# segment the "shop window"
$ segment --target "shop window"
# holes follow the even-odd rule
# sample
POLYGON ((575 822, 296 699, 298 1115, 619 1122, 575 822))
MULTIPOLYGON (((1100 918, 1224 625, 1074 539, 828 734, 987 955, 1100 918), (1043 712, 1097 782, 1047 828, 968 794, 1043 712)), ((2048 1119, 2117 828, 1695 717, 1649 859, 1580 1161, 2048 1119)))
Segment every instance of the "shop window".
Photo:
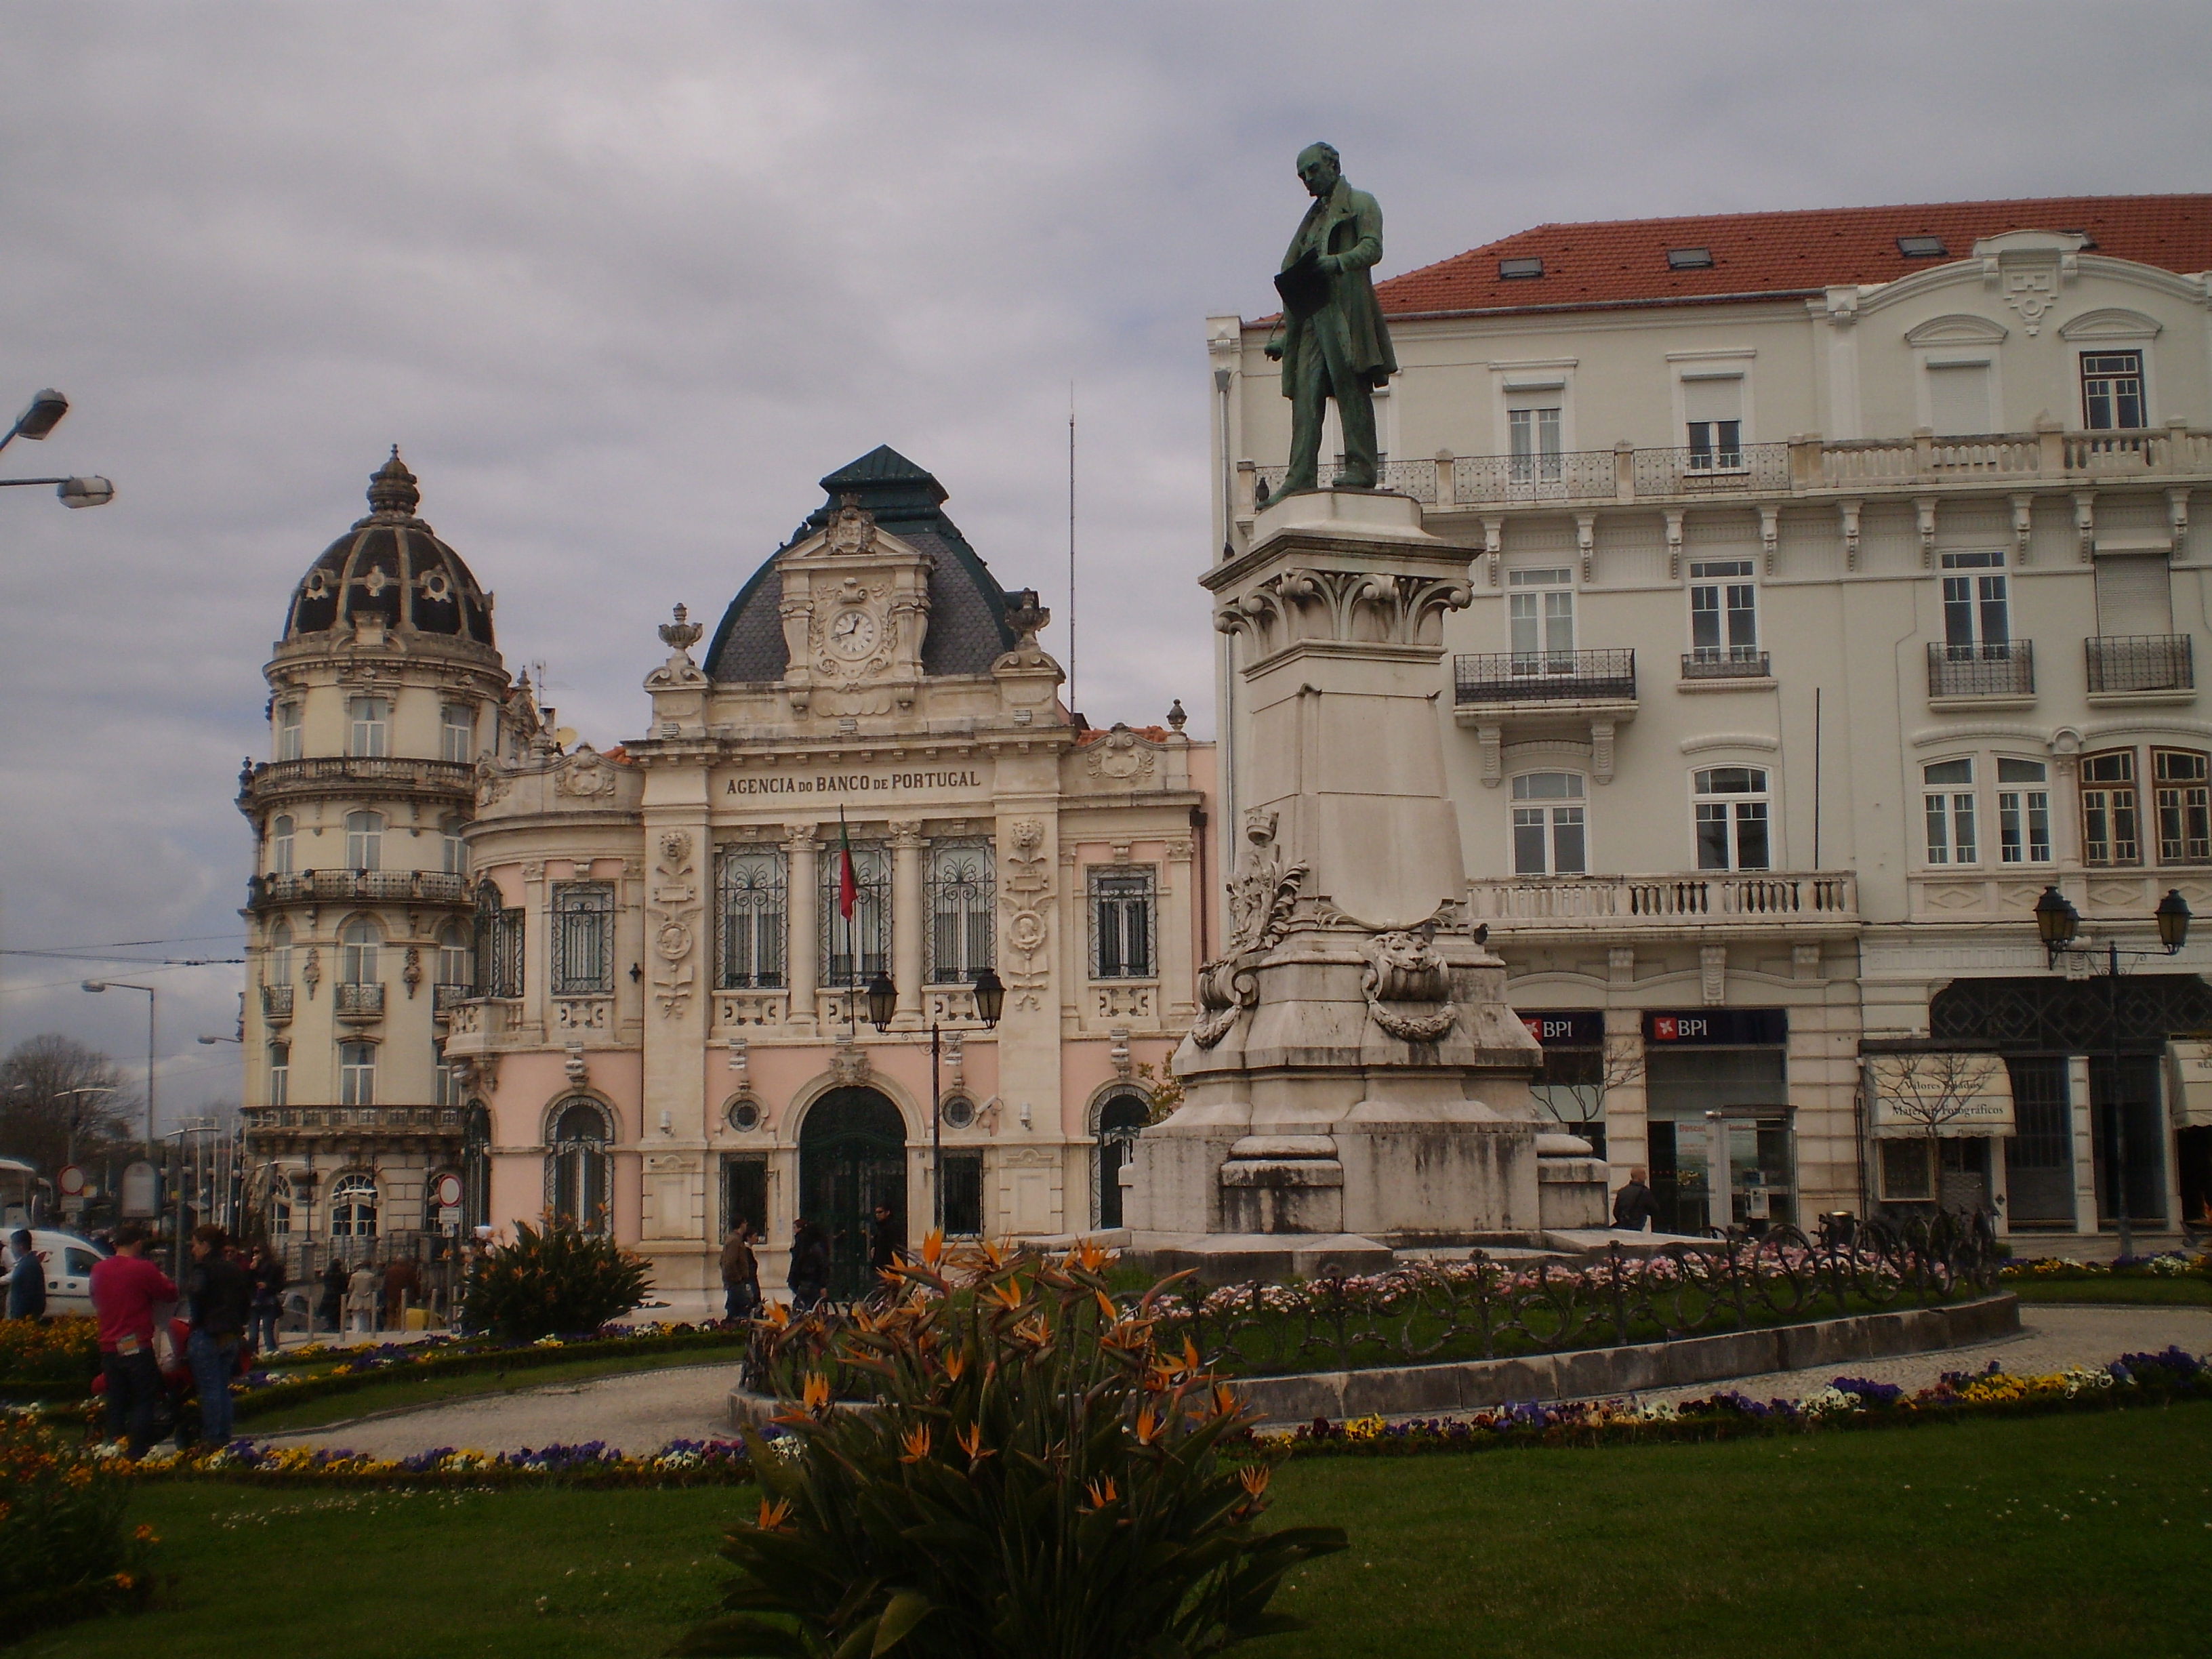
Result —
POLYGON ((2010 1226, 2072 1227, 2075 1219, 2074 1134, 2068 1061, 2062 1056, 2008 1057, 2015 1112, 2015 1131, 2004 1143, 2010 1226))
POLYGON ((2135 750, 2124 749, 2084 756, 2081 762, 2081 798, 2083 829, 2083 860, 2090 866, 2130 866, 2140 862, 2139 812, 2135 750))
POLYGON ((614 891, 611 884, 587 882, 556 883, 552 893, 552 952, 550 968, 551 994, 557 997, 606 994, 613 990, 614 891))
POLYGON ((270 820, 268 836, 267 870, 270 874, 288 875, 295 871, 295 828, 294 817, 288 814, 278 814, 270 820))
POLYGON ((344 823, 346 843, 346 868, 356 872, 374 872, 380 869, 380 841, 385 821, 380 813, 362 811, 348 813, 344 823))
POLYGON ((1891 1139, 1878 1141, 1883 1197, 1891 1201, 1927 1201, 1935 1196, 1929 1145, 1924 1137, 1891 1139))
POLYGON ((334 1182, 331 1190, 330 1234, 333 1239, 373 1239, 379 1231, 379 1206, 377 1188, 373 1176, 357 1173, 340 1176, 334 1182))
POLYGON ((1763 768, 1722 767, 1698 770, 1693 775, 1695 830, 1698 869, 1763 871, 1771 867, 1769 823, 1768 774, 1763 768))
POLYGON ((2212 763, 2203 752, 2157 748, 2152 751, 2160 864, 2205 863, 2212 860, 2212 763))
POLYGON ((441 755, 443 761, 454 763, 469 763, 476 759, 475 725, 476 716, 474 709, 467 704, 449 702, 441 706, 441 755))
POLYGON ((2084 426, 2090 430, 2141 428, 2148 424, 2145 400, 2142 354, 2138 350, 2082 353, 2081 360, 2084 426))
POLYGON ((1923 767, 1926 862, 1932 866, 1974 864, 1978 857, 1972 759, 1956 759, 1923 767))
POLYGON ((1583 779, 1572 773, 1536 773, 1516 775, 1512 781, 1512 825, 1515 872, 1525 875, 1580 875, 1588 870, 1583 779))
POLYGON ((1092 950, 1091 976, 1094 980, 1146 979, 1157 974, 1154 950, 1156 896, 1154 876, 1151 869, 1093 869, 1090 875, 1092 950))
POLYGON ((944 1227, 948 1236, 979 1237, 983 1230, 983 1158, 981 1152, 949 1152, 944 1155, 944 1227))
POLYGON ((855 890, 850 917, 842 913, 840 904, 840 856, 835 845, 821 860, 820 921, 823 984, 831 987, 865 987, 877 974, 890 972, 893 927, 890 889, 890 859, 887 849, 878 843, 855 843, 850 848, 855 890))
POLYGON ((339 1044, 339 1104, 349 1107, 368 1107, 375 1104, 376 1044, 365 1042, 349 1042, 339 1044))
POLYGON ((1570 573, 1566 568, 1518 569, 1508 573, 1508 605, 1510 646, 1514 672, 1568 672, 1573 671, 1575 644, 1575 607, 1570 573))
POLYGON ((2047 768, 2045 763, 2002 757, 1996 760, 1997 801, 2001 862, 2011 864, 2049 861, 2051 856, 2050 797, 2047 787, 2047 768))
POLYGON ((379 697, 356 697, 349 700, 349 755, 360 757, 383 757, 390 754, 390 703, 379 697))
POLYGON ((727 989, 781 987, 786 982, 785 945, 787 921, 786 865, 781 849, 755 846, 724 848, 717 860, 718 985, 727 989))
POLYGON ((555 1108, 547 1165, 547 1206, 555 1224, 601 1235, 610 1230, 609 1203, 611 1162, 608 1150, 611 1134, 605 1111, 593 1101, 575 1098, 555 1108))
POLYGON ((927 938, 928 960, 924 968, 928 983, 968 985, 980 970, 994 965, 995 906, 994 864, 990 844, 981 842, 953 842, 933 844, 929 849, 928 900, 931 925, 927 938))
POLYGON ((1547 1047, 1544 1050, 1544 1066, 1530 1090, 1534 1101, 1567 1131, 1590 1139, 1595 1157, 1604 1158, 1606 1129, 1603 1115, 1606 1091, 1603 1050, 1597 1048, 1547 1047))
POLYGON ((1750 560, 1697 561, 1691 565, 1692 657, 1699 663, 1755 663, 1758 656, 1756 589, 1750 560))

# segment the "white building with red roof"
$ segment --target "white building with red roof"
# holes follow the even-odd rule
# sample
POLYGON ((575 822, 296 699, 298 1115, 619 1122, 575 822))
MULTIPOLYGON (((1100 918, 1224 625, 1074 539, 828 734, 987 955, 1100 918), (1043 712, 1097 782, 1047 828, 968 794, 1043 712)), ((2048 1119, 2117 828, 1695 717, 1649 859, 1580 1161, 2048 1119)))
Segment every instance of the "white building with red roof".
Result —
MULTIPOLYGON (((2109 1244, 2124 1205, 2138 1249, 2204 1215, 2212 1180, 2212 1073, 2195 1038, 2212 1030, 2206 941, 2162 952, 2152 917, 2166 894, 2212 910, 2212 714, 2196 684, 2212 562, 2212 195, 2039 199, 1544 225, 1376 284, 1402 370, 1376 402, 1387 487, 1418 499, 1428 528, 1469 550, 1474 599, 1448 623, 1455 672, 1437 698, 1471 871, 1471 908, 1509 963, 1512 999, 1552 1051, 1546 1092, 1561 1117, 1590 1125, 1620 1179, 1645 1164, 1675 1225, 1809 1224, 1820 1214, 1982 1206, 2023 1251, 2109 1244), (2069 973, 2039 941, 2035 906, 2049 888, 2074 908, 2080 937, 2123 951, 2118 984, 2069 973), (1910 1105, 1913 1078, 1942 1063, 1960 1082, 1934 1109, 1910 1105), (1938 1062, 1915 1054, 2000 1054, 2004 1064, 1938 1062)), ((1211 318, 1217 549, 1240 551, 1287 453, 1290 419, 1260 319, 1211 318)), ((1238 738, 1237 640, 1223 635, 1223 734, 1238 738)))

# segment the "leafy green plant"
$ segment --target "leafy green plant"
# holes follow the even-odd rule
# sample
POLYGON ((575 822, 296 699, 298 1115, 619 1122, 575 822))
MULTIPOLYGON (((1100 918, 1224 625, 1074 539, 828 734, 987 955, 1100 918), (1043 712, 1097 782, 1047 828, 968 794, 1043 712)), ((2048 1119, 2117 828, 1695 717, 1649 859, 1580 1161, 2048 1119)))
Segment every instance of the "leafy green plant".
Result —
POLYGON ((1300 1624, 1267 1608, 1291 1567, 1345 1547, 1338 1528, 1260 1530, 1270 1470, 1260 1462, 1233 1468, 1216 1456, 1218 1442, 1244 1421, 1236 1393, 1204 1372, 1194 1349, 1169 1352, 1156 1338, 1151 1295, 1128 1315, 1116 1309, 1094 1247, 1048 1263, 986 1248, 978 1265, 956 1276, 933 1234, 920 1261, 893 1271, 899 1299, 833 1331, 777 1308, 767 1328, 770 1371, 795 1405, 775 1419, 787 1433, 773 1443, 749 1429, 746 1442, 764 1492, 757 1520, 732 1528, 721 1553, 744 1571, 726 1586, 722 1615, 692 1630, 675 1654, 818 1659, 1191 1659, 1300 1624), (839 1405, 837 1394, 862 1392, 872 1403, 839 1405))
POLYGON ((530 1340, 546 1336, 592 1331, 637 1307, 644 1299, 651 1282, 644 1260, 618 1246, 611 1238, 556 1223, 540 1231, 518 1222, 514 1243, 493 1249, 471 1275, 465 1292, 465 1313, 470 1324, 511 1340, 530 1340))
POLYGON ((19 1379, 86 1384, 100 1368, 97 1322, 88 1316, 64 1316, 45 1320, 19 1319, 0 1320, 0 1382, 19 1379))
POLYGON ((17 1413, 0 1413, 0 1644, 40 1627, 116 1608, 143 1606, 154 1589, 148 1562, 156 1539, 149 1528, 126 1524, 127 1482, 124 1474, 87 1455, 82 1444, 17 1413))

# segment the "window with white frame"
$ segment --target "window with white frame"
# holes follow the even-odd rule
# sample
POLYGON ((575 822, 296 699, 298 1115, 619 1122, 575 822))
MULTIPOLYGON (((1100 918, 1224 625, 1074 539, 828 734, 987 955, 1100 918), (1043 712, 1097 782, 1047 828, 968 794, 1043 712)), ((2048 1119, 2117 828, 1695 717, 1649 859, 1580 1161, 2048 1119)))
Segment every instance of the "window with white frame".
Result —
POLYGON ((2051 858, 2050 799, 2046 763, 2001 756, 1996 761, 2000 861, 2008 864, 2049 862, 2051 858))
POLYGON ((1090 906, 1091 913, 1091 977, 1099 980, 1152 978, 1157 971, 1154 952, 1157 894, 1154 873, 1150 868, 1093 868, 1090 874, 1090 906))
POLYGON ((2084 426, 2090 430, 2137 429, 2148 425, 2142 354, 2140 350, 2083 352, 2080 357, 2084 426))
POLYGON ((1744 464, 1742 450, 1742 380, 1740 374, 1685 377, 1681 383, 1687 438, 1688 467, 1694 471, 1741 469, 1744 464))
POLYGON ((1510 647, 1515 672, 1572 672, 1574 665, 1575 611, 1571 571, 1564 568, 1510 570, 1508 574, 1508 611, 1510 647))
POLYGON ((1574 773, 1546 772, 1518 775, 1511 781, 1514 870, 1517 875, 1581 875, 1588 870, 1583 778, 1574 773))
POLYGON ((1762 871, 1771 867, 1769 779, 1765 768, 1729 766, 1699 769, 1693 774, 1694 829, 1699 869, 1762 871))
POLYGON ((2121 749, 2081 757, 2080 769, 2084 863, 2094 866, 2130 866, 2140 862, 2140 807, 2134 749, 2121 749))
POLYGON ((929 849, 928 901, 931 921, 925 978, 933 984, 969 984, 980 969, 994 965, 995 904, 994 865, 991 844, 980 840, 934 842, 929 849))
POLYGON ((777 847, 727 846, 719 851, 717 862, 718 984, 722 989, 779 988, 786 983, 787 878, 783 853, 777 847))
POLYGON ((2168 865, 2212 862, 2212 759, 2203 752, 2157 747, 2152 752, 2160 863, 2168 865))
POLYGON ((2003 659, 2010 655, 2008 578, 2002 550, 1948 552, 1942 555, 1942 586, 1946 654, 1951 660, 2003 659))
POLYGON ((339 1082, 340 1105, 352 1107, 368 1107, 375 1104, 376 1044, 368 1042, 350 1041, 340 1043, 339 1082))
POLYGON ((1747 559, 1693 562, 1691 567, 1692 655, 1699 663, 1755 663, 1758 656, 1756 595, 1753 562, 1747 559))
POLYGON ((270 1042, 267 1048, 268 1067, 267 1103, 272 1107, 283 1107, 289 1103, 289 1046, 288 1042, 270 1042))
POLYGON ((552 890, 550 987, 554 997, 608 994, 613 990, 614 891, 611 884, 594 882, 556 883, 552 890))
POLYGON ((374 1176, 357 1173, 340 1176, 331 1188, 330 1235, 334 1238, 373 1238, 377 1235, 379 1218, 378 1194, 374 1176))
POLYGON ((280 921, 271 929, 269 938, 265 983, 282 986, 292 983, 292 956, 293 935, 289 923, 280 921))
POLYGON ((1923 766, 1923 813, 1927 862, 1932 866, 1975 864, 1979 858, 1973 786, 1973 761, 1970 758, 1960 758, 1923 766))
POLYGON ((267 868, 270 874, 291 874, 295 869, 295 829, 294 817, 288 814, 277 814, 269 821, 267 868))
POLYGON ((473 952, 469 934, 460 923, 449 921, 439 933, 436 984, 444 986, 465 987, 472 985, 474 978, 473 952))
POLYGON ((368 985, 380 983, 380 929, 374 918, 355 917, 345 923, 339 932, 339 982, 347 985, 368 985))
POLYGON ((1510 481, 1522 484, 1558 481, 1561 475, 1562 410, 1560 389, 1555 387, 1510 394, 1507 417, 1510 481))
POLYGON ((344 823, 346 840, 346 867, 356 872, 374 872, 380 868, 380 841, 385 821, 380 813, 362 811, 348 813, 344 823))
POLYGON ((362 757, 381 757, 390 754, 390 703, 381 697, 361 696, 349 699, 349 755, 362 757))
POLYGON ((432 1103, 440 1107, 457 1107, 464 1103, 457 1066, 447 1057, 443 1040, 433 1039, 433 1091, 432 1103))
POLYGON ((441 853, 441 863, 443 872, 451 875, 466 875, 468 869, 467 848, 463 835, 464 821, 457 816, 448 816, 441 820, 438 829, 441 853))
POLYGON ((476 714, 472 706, 465 703, 449 702, 441 705, 441 759, 448 763, 469 763, 476 758, 475 724, 476 714))
POLYGON ((296 699, 278 702, 274 711, 275 733, 275 758, 280 762, 299 760, 303 755, 303 707, 296 699))

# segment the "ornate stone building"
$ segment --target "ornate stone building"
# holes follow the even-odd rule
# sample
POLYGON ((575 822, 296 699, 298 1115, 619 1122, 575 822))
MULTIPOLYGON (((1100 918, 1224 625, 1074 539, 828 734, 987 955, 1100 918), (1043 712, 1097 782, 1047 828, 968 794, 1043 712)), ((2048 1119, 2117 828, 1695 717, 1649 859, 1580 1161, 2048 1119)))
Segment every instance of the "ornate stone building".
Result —
POLYGON ((746 1218, 768 1235, 764 1279, 778 1285, 799 1216, 823 1222, 843 1283, 861 1282, 870 1212, 880 1200, 917 1238, 940 1205, 951 1231, 1046 1235, 1120 1222, 1119 1170, 1176 1041, 1192 1022, 1194 965, 1205 957, 1211 747, 1187 738, 1179 703, 1161 726, 1093 728, 1064 708, 1035 592, 1006 592, 945 514, 936 479, 885 447, 823 479, 828 499, 744 586, 698 660, 704 630, 676 608, 644 734, 615 749, 564 743, 493 648, 490 598, 415 514, 416 489, 396 456, 373 481, 370 513, 309 570, 269 672, 274 759, 248 769, 241 799, 259 843, 250 907, 247 1115, 256 1161, 283 1174, 295 1242, 507 1224, 550 1214, 613 1233, 651 1258, 659 1293, 683 1314, 720 1304, 715 1253, 727 1227, 746 1218), (1006 989, 995 1030, 980 1018, 974 981, 989 968, 1006 989), (882 975, 894 989, 884 1030, 870 1021, 867 989, 882 975), (942 1116, 933 1120, 932 1031, 937 1032, 942 1116))

